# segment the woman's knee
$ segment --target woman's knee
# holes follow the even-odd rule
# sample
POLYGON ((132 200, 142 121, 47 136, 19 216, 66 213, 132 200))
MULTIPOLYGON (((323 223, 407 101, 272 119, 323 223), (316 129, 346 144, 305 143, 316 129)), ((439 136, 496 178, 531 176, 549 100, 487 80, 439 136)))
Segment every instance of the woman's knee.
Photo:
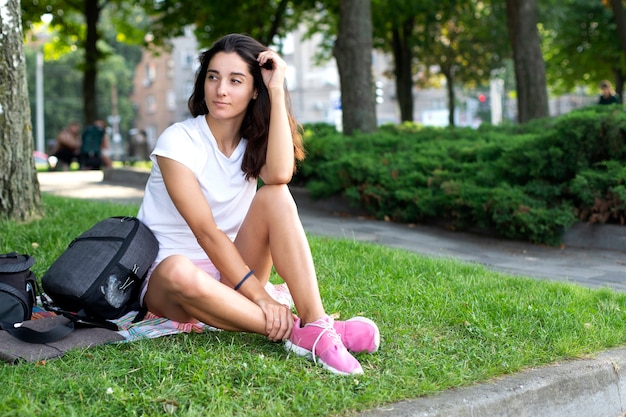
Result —
POLYGON ((222 285, 199 268, 186 257, 176 255, 164 259, 155 270, 150 278, 144 300, 144 304, 154 313, 178 321, 185 322, 195 319, 188 312, 187 305, 197 303, 200 298, 205 303, 213 303, 214 285, 222 285))
POLYGON ((255 198, 264 208, 281 214, 285 214, 285 210, 292 210, 297 213, 297 207, 292 195, 287 185, 283 184, 277 185, 265 185, 258 190, 255 198))
POLYGON ((179 296, 187 297, 195 292, 193 289, 198 287, 198 280, 201 272, 199 268, 190 261, 187 257, 179 255, 172 255, 162 261, 153 273, 150 279, 150 284, 154 283, 158 285, 163 291, 167 291, 171 297, 175 298, 179 296))

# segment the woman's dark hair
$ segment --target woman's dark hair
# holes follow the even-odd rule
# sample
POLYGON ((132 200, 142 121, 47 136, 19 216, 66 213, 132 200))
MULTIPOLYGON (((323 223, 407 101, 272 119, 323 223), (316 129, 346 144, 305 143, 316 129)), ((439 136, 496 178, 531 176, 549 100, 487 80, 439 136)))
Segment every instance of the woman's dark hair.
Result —
MULTIPOLYGON (((260 67, 257 60, 259 53, 269 49, 249 36, 238 34, 231 34, 223 37, 214 43, 210 49, 199 55, 200 67, 197 72, 193 92, 188 101, 188 108, 194 117, 208 114, 208 109, 205 101, 204 86, 208 67, 213 57, 220 52, 235 53, 247 63, 249 72, 253 77, 254 87, 258 94, 257 98, 249 102, 242 124, 240 133, 248 142, 242 163, 242 169, 245 173, 247 178, 257 178, 263 165, 265 164, 269 128, 270 112, 270 101, 269 94, 263 80, 260 67)), ((291 112, 289 96, 285 85, 285 97, 288 116, 293 141, 296 160, 302 160, 304 156, 301 131, 291 112)))

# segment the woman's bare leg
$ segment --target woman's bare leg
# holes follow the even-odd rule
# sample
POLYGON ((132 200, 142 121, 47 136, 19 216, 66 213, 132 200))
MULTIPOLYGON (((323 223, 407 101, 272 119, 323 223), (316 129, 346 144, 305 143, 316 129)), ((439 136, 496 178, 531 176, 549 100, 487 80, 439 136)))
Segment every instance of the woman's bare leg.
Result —
POLYGON ((265 335, 266 329, 266 322, 264 313, 257 305, 232 289, 220 283, 185 257, 176 255, 167 258, 160 263, 151 275, 144 301, 146 305, 154 314, 182 322, 190 322, 199 321, 224 330, 252 332, 265 335))
POLYGON ((264 284, 269 278, 272 262, 278 274, 287 284, 293 298, 298 314, 304 323, 315 321, 325 315, 319 292, 316 274, 308 242, 298 214, 296 205, 287 185, 264 185, 258 191, 234 243, 246 262, 255 271, 255 275, 264 284))

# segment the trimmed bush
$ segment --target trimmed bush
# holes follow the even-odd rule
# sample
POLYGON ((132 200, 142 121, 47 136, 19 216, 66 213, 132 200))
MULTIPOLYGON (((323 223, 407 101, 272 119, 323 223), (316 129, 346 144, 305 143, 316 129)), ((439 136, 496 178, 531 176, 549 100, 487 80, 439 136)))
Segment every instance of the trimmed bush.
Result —
POLYGON ((594 106, 559 117, 537 120, 524 125, 486 126, 477 129, 461 128, 449 129, 422 127, 415 124, 387 125, 372 134, 357 133, 349 137, 336 132, 330 125, 305 125, 305 144, 308 157, 301 165, 294 182, 307 187, 314 198, 323 198, 338 194, 345 196, 350 202, 375 216, 401 222, 443 222, 447 227, 460 230, 469 229, 490 231, 506 237, 554 245, 559 244, 564 231, 577 221, 623 224, 626 219, 626 168, 626 115, 616 106, 594 106))

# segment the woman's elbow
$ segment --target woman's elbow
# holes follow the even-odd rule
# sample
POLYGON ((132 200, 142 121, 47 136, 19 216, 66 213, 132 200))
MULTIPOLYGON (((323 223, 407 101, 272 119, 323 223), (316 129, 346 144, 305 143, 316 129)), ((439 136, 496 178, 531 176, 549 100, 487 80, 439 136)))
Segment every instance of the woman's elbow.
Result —
POLYGON ((199 245, 204 248, 212 248, 218 245, 220 241, 220 238, 223 233, 216 225, 210 226, 203 225, 202 228, 197 228, 200 230, 195 230, 192 228, 194 234, 199 245))
POLYGON ((292 180, 293 176, 293 170, 277 170, 273 172, 266 172, 262 173, 261 178, 265 184, 271 185, 275 185, 288 184, 292 180))
POLYGON ((291 173, 290 175, 286 175, 280 176, 276 175, 271 177, 267 179, 263 179, 263 182, 268 185, 280 185, 287 184, 291 181, 292 177, 291 173))

